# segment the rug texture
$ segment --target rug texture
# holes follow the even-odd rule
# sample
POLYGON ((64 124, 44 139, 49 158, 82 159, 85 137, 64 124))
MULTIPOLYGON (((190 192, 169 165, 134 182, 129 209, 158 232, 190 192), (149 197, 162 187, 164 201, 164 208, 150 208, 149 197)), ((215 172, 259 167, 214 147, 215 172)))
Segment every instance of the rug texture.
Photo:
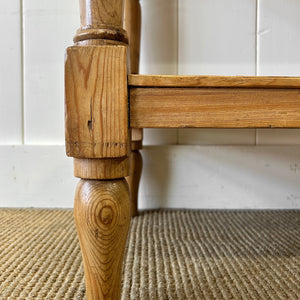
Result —
MULTIPOLYGON (((129 299, 241 299, 274 299, 295 300, 300 299, 300 211, 214 211, 171 210, 143 212, 132 220, 124 262, 123 275, 122 300, 129 299)), ((82 261, 71 210, 21 209, 0 209, 0 299, 85 299, 85 290, 82 261)))

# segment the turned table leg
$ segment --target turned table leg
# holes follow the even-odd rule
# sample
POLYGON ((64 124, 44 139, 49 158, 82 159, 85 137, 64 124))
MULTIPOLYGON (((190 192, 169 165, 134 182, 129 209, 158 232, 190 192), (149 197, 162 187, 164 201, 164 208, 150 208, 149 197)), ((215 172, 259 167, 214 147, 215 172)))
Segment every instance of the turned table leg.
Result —
MULTIPOLYGON (((127 74, 129 69, 138 67, 139 43, 139 35, 140 27, 135 25, 140 23, 140 8, 137 0, 126 0, 127 21, 133 46, 128 50, 128 37, 126 32, 123 28, 123 8, 124 0, 79 0, 81 25, 74 39, 75 45, 67 49, 65 65, 65 117, 66 149, 67 155, 74 158, 74 176, 81 178, 76 192, 74 214, 83 257, 88 300, 111 299, 119 299, 121 294, 120 288, 122 264, 131 215, 128 184, 125 179, 130 175, 129 168, 130 159, 133 165, 130 184, 134 199, 132 203, 136 203, 138 185, 141 169, 141 158, 136 147, 131 155, 131 147, 129 123, 127 74), (127 66, 128 52, 132 62, 127 66)), ((136 204, 133 209, 136 215, 136 204)))
POLYGON ((131 206, 131 216, 137 216, 138 212, 138 192, 139 186, 142 170, 142 157, 139 151, 137 150, 132 150, 130 160, 130 175, 126 179, 128 183, 130 188, 131 206))
POLYGON ((81 180, 78 185, 75 198, 74 213, 84 264, 87 294, 87 299, 91 300, 108 299, 120 299, 121 274, 123 258, 130 221, 130 209, 129 192, 127 182, 123 179, 105 181, 93 180, 81 180))
POLYGON ((74 39, 75 45, 67 49, 65 65, 65 115, 66 151, 68 156, 74 157, 74 176, 81 178, 76 193, 74 212, 84 265, 87 300, 115 300, 120 299, 121 293, 120 287, 122 266, 125 247, 131 216, 128 184, 125 179, 129 174, 130 142, 128 111, 127 62, 127 34, 122 28, 123 0, 80 0, 81 16, 81 26, 74 39))

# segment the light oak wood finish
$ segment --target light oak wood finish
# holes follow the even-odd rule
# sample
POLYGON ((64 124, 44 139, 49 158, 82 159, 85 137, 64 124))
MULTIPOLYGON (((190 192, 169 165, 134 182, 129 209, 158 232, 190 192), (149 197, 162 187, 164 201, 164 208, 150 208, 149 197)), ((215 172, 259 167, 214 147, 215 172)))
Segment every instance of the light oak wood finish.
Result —
MULTIPOLYGON (((124 21, 124 28, 128 34, 129 42, 129 62, 128 66, 130 72, 134 74, 139 72, 140 41, 141 29, 141 9, 140 5, 139 0, 125 0, 124 21)), ((138 150, 142 149, 143 129, 131 128, 131 148, 132 152, 130 158, 130 175, 126 178, 128 183, 130 187, 131 207, 131 212, 132 216, 136 216, 138 212, 138 191, 139 185, 142 169, 142 157, 138 150)))
POLYGON ((65 96, 66 114, 65 118, 66 126, 66 141, 67 155, 80 158, 109 158, 124 157, 129 154, 127 83, 126 58, 126 46, 74 46, 67 49, 67 57, 65 65, 65 96))
POLYGON ((86 27, 93 27, 98 28, 104 25, 108 25, 114 28, 122 28, 123 14, 123 0, 80 0, 80 15, 81 27, 85 28, 86 27))
POLYGON ((131 216, 136 216, 138 213, 138 196, 139 184, 141 176, 143 163, 142 157, 139 151, 134 149, 131 153, 130 162, 130 176, 126 177, 126 179, 130 187, 131 207, 131 216))
POLYGON ((130 62, 129 65, 129 73, 133 74, 137 74, 139 71, 140 44, 141 28, 141 9, 140 5, 139 0, 125 0, 125 4, 124 15, 123 25, 128 35, 129 43, 130 62))
POLYGON ((187 75, 183 76, 177 75, 144 75, 130 74, 128 77, 128 84, 133 87, 206 87, 219 88, 217 87, 258 88, 300 88, 300 77, 265 76, 199 76, 187 75))
POLYGON ((143 130, 141 130, 137 128, 132 128, 131 135, 132 133, 131 137, 132 141, 142 141, 143 139, 143 130))
POLYGON ((66 145, 67 155, 74 157, 74 175, 82 178, 77 188, 74 211, 76 224, 81 247, 84 264, 87 296, 87 300, 112 299, 120 299, 120 290, 122 263, 131 216, 128 185, 125 178, 129 173, 130 139, 128 116, 127 73, 127 34, 122 27, 123 21, 123 0, 80 0, 81 18, 81 27, 74 38, 75 46, 67 49, 65 68, 65 103, 66 145))
POLYGON ((132 73, 138 73, 140 8, 137 0, 127 0, 125 19, 123 23, 123 0, 80 0, 81 16, 81 26, 74 39, 76 46, 67 49, 65 70, 66 100, 66 147, 68 155, 74 157, 74 174, 81 178, 76 192, 74 213, 84 262, 87 291, 87 299, 119 299, 122 263, 131 214, 137 214, 137 204, 138 184, 142 166, 141 156, 138 150, 141 146, 142 134, 140 129, 150 127, 300 127, 300 78, 200 76, 156 76, 128 75, 130 95, 130 120, 128 120, 127 50, 128 36, 122 27, 124 23, 129 32, 130 56, 130 68, 132 73), (125 178, 129 173, 129 156, 131 161, 131 176, 127 179, 131 187, 132 201, 130 213, 129 189, 125 178), (131 153, 129 128, 139 128, 132 131, 133 140, 131 153))
POLYGON ((120 180, 105 181, 87 180, 81 180, 78 185, 75 198, 74 214, 84 263, 87 292, 87 299, 91 300, 114 299, 120 299, 121 274, 123 258, 130 221, 130 206, 128 186, 126 180, 120 180))
POLYGON ((142 140, 138 140, 140 141, 132 141, 131 145, 131 149, 132 151, 137 150, 138 150, 142 149, 143 145, 142 144, 142 140))
POLYGON ((100 159, 78 158, 74 158, 74 176, 85 179, 97 179, 99 180, 104 179, 108 179, 123 178, 129 175, 129 160, 126 156, 125 158, 105 159, 100 159))
POLYGON ((116 41, 120 42, 127 43, 128 41, 127 35, 125 31, 122 27, 123 23, 123 6, 124 0, 80 0, 81 23, 81 27, 74 38, 74 42, 81 42, 79 41, 98 39, 116 41))
POLYGON ((300 127, 300 78, 278 77, 235 77, 213 76, 153 76, 129 75, 130 85, 130 126, 142 128, 161 128, 165 127, 182 128, 186 127, 243 128, 267 128, 271 127, 290 128, 300 127), (144 81, 147 76, 149 83, 144 81))
MULTIPOLYGON (((129 72, 136 75, 139 71, 140 44, 141 26, 141 9, 140 5, 139 0, 125 0, 124 21, 124 28, 125 28, 129 38, 129 55, 130 53, 129 62, 129 72)), ((132 143, 132 148, 136 148, 140 145, 142 148, 143 129, 133 128, 131 130, 131 140, 135 142, 136 141, 141 143, 132 143)))

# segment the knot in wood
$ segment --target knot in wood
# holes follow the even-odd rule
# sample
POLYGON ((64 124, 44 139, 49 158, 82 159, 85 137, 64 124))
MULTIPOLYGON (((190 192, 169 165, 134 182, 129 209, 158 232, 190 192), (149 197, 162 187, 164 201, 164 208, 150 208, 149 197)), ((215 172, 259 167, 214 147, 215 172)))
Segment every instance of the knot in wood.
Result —
POLYGON ((109 225, 111 224, 113 220, 114 214, 113 210, 111 206, 103 206, 100 211, 100 215, 99 215, 101 223, 105 225, 109 225))

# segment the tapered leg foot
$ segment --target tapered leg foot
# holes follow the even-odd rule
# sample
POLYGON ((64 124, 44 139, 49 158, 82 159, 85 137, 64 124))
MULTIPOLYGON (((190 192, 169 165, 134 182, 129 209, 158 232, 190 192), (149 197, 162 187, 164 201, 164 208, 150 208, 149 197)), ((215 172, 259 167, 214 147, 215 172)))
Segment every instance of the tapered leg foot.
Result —
POLYGON ((81 180, 78 185, 75 199, 74 212, 77 230, 81 247, 84 265, 87 294, 87 300, 120 299, 121 292, 120 288, 121 282, 121 275, 123 259, 130 221, 130 205, 128 184, 124 178, 119 180, 108 180, 104 181, 94 180, 81 180))
POLYGON ((138 192, 141 175, 143 162, 142 164, 142 157, 139 151, 135 150, 131 152, 130 163, 130 175, 126 179, 128 183, 130 188, 131 206, 131 216, 136 216, 138 213, 138 192))

